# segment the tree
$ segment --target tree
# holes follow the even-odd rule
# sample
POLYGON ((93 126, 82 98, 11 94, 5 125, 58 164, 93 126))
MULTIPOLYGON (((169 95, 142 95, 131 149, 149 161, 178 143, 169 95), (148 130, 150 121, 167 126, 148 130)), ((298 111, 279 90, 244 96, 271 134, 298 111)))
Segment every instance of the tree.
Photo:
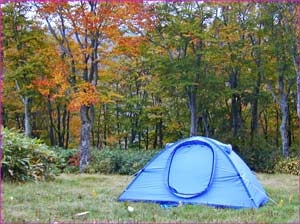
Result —
POLYGON ((248 52, 248 44, 246 38, 246 23, 245 19, 247 16, 249 8, 251 8, 251 4, 236 3, 230 5, 226 4, 221 6, 218 31, 217 38, 218 47, 222 50, 218 51, 223 55, 218 59, 222 61, 223 70, 228 76, 227 82, 232 92, 230 102, 231 113, 230 116, 232 133, 234 137, 240 136, 244 126, 244 121, 242 115, 243 100, 243 95, 245 95, 245 88, 247 84, 244 82, 243 75, 247 73, 247 68, 243 66, 245 64, 248 52))
POLYGON ((289 21, 293 21, 295 24, 295 15, 288 13, 289 8, 289 4, 272 4, 268 7, 266 7, 266 12, 269 16, 265 22, 265 27, 269 29, 269 36, 270 42, 271 52, 273 59, 269 65, 270 66, 275 66, 275 73, 278 84, 278 94, 274 89, 271 81, 275 79, 271 77, 265 77, 266 84, 268 89, 272 95, 275 101, 279 106, 281 110, 281 123, 280 130, 282 142, 282 152, 285 157, 289 157, 289 146, 287 129, 288 113, 288 100, 292 86, 295 82, 295 77, 291 70, 292 59, 289 54, 290 54, 289 48, 294 45, 290 40, 291 36, 294 32, 288 32, 292 29, 288 27, 290 26, 289 21))
POLYGON ((68 82, 70 69, 67 64, 64 60, 59 54, 58 50, 52 47, 47 49, 42 53, 52 60, 45 61, 48 67, 47 72, 36 79, 32 81, 33 86, 43 97, 46 102, 50 122, 49 127, 49 133, 50 143, 52 146, 57 145, 60 147, 68 148, 69 136, 70 111, 68 107, 72 98, 74 89, 72 89, 69 80, 68 82))
POLYGON ((38 26, 40 25, 31 19, 26 17, 26 13, 30 10, 30 6, 26 3, 8 3, 3 9, 3 49, 4 79, 7 81, 13 81, 18 95, 20 98, 24 108, 24 131, 26 136, 30 137, 32 133, 30 120, 31 116, 31 105, 33 100, 34 94, 30 88, 28 88, 32 80, 39 75, 42 74, 45 69, 45 65, 43 63, 43 58, 39 57, 39 51, 46 47, 46 41, 45 43, 46 36, 43 30, 38 26))
POLYGON ((286 141, 291 151, 290 156, 294 155, 296 126, 297 95, 296 77, 299 77, 299 42, 295 33, 296 28, 296 4, 221 3, 181 2, 130 4, 120 4, 116 2, 85 1, 72 3, 56 1, 44 3, 13 3, 4 5, 3 29, 4 63, 3 106, 3 125, 23 129, 29 123, 34 137, 40 137, 47 143, 64 147, 74 147, 80 144, 82 172, 89 162, 91 147, 127 148, 161 148, 167 142, 173 142, 190 134, 207 136, 236 144, 236 149, 244 149, 238 152, 255 154, 272 146, 284 149, 283 153, 287 156, 286 141))
POLYGON ((161 72, 165 74, 161 77, 166 77, 167 86, 181 86, 185 91, 188 102, 188 106, 190 113, 190 136, 197 135, 198 128, 197 125, 198 114, 197 101, 197 96, 202 77, 205 70, 204 61, 204 52, 207 46, 205 45, 207 40, 206 32, 208 26, 208 22, 211 17, 211 8, 207 7, 204 3, 180 3, 176 2, 172 3, 165 3, 157 6, 156 11, 155 31, 149 34, 149 40, 156 46, 162 49, 160 63, 164 65, 161 72), (162 58, 167 56, 167 61, 162 58))
POLYGON ((77 87, 77 95, 71 103, 80 106, 81 127, 80 150, 81 154, 80 159, 80 170, 84 171, 90 160, 90 134, 94 121, 95 113, 94 106, 97 100, 97 86, 99 74, 99 67, 101 64, 101 54, 113 47, 114 40, 123 35, 122 27, 128 28, 132 24, 136 24, 139 26, 143 23, 136 23, 142 19, 136 15, 140 10, 141 3, 131 4, 126 3, 121 5, 114 2, 98 2, 90 1, 71 4, 62 2, 45 3, 38 7, 41 16, 46 20, 49 30, 59 45, 60 49, 66 57, 70 59, 72 74, 71 84, 77 87))

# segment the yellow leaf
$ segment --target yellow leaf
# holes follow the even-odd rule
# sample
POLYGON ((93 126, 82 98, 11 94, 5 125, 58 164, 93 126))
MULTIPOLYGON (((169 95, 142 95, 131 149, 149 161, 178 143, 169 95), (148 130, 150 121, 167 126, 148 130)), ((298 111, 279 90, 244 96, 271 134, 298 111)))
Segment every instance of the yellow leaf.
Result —
POLYGON ((97 196, 97 194, 95 190, 93 190, 92 193, 93 198, 96 198, 97 196))

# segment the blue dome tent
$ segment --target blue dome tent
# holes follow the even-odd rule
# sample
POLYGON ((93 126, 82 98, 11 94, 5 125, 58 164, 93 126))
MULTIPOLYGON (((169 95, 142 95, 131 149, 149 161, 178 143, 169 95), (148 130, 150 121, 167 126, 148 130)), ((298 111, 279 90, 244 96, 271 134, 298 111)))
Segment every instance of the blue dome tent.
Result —
POLYGON ((143 168, 120 196, 118 201, 135 201, 152 202, 164 204, 176 204, 180 203, 187 204, 202 204, 220 207, 243 208, 258 208, 269 200, 263 188, 245 162, 232 150, 231 145, 227 145, 210 138, 195 136, 177 142, 173 144, 169 144, 143 168))

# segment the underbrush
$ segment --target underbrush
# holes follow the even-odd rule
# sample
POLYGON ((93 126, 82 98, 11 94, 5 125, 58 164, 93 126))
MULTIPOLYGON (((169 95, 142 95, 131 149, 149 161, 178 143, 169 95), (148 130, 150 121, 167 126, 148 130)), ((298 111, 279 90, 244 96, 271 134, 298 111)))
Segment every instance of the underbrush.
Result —
POLYGON ((153 150, 123 150, 117 149, 111 150, 107 149, 101 150, 93 149, 92 152, 91 162, 90 163, 86 170, 87 173, 95 173, 110 174, 114 174, 131 175, 139 171, 157 152, 153 150))
MULTIPOLYGON (((79 172, 79 166, 80 154, 77 149, 64 149, 57 147, 50 147, 45 144, 39 139, 33 139, 23 136, 25 135, 14 130, 9 130, 3 127, 3 147, 2 170, 2 176, 4 180, 15 181, 19 182, 32 181, 50 180, 54 179, 57 174, 64 173, 75 173, 79 172)), ((127 150, 113 149, 115 150, 105 149, 101 150, 93 149, 90 163, 86 170, 87 173, 117 174, 130 175, 139 171, 157 152, 152 150, 142 151, 144 150, 127 150)))
POLYGON ((281 158, 281 152, 273 145, 267 142, 262 138, 254 138, 252 141, 248 138, 231 138, 233 139, 228 139, 224 142, 229 142, 233 145, 233 150, 238 154, 253 171, 257 172, 270 173, 274 173, 274 168, 276 164, 281 158))
MULTIPOLYGON (((3 147, 2 170, 2 176, 4 180, 9 180, 22 182, 29 181, 52 180, 57 174, 64 173, 78 173, 79 169, 80 153, 78 149, 64 149, 57 147, 50 147, 46 145, 40 140, 27 138, 22 134, 15 131, 3 128, 3 147)), ((233 146, 233 150, 237 152, 252 170, 257 172, 272 173, 284 173, 288 174, 299 175, 299 168, 298 157, 294 157, 287 159, 283 159, 279 150, 273 146, 260 139, 253 140, 251 143, 246 139, 240 139, 228 139, 223 142, 230 142, 233 146)), ((105 149, 99 150, 94 147, 91 151, 91 161, 85 171, 87 173, 113 174, 130 175, 135 174, 147 164, 158 152, 154 150, 145 150, 131 149, 127 150, 115 149, 105 149)))
POLYGON ((53 180, 57 174, 62 173, 70 167, 69 160, 77 151, 73 149, 64 149, 56 147, 49 147, 40 140, 35 138, 32 139, 24 136, 24 134, 16 131, 3 128, 2 131, 2 147, 3 151, 2 166, 2 176, 4 180, 21 182, 32 181, 53 180))
POLYGON ((297 157, 293 157, 295 158, 288 158, 282 159, 278 161, 274 168, 274 171, 277 173, 282 173, 296 175, 300 175, 299 164, 299 158, 297 157))
POLYGON ((24 136, 24 134, 19 133, 13 130, 9 130, 3 127, 2 132, 3 136, 2 141, 3 156, 2 161, 2 176, 4 180, 21 181, 21 182, 30 180, 34 181, 45 180, 53 179, 57 170, 56 169, 57 155, 48 146, 44 144, 38 139, 31 139, 24 136))

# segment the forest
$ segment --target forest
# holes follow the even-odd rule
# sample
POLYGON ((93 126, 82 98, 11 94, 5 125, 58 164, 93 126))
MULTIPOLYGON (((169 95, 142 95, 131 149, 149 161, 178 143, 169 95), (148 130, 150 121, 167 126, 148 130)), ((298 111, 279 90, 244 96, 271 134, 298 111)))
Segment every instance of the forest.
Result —
POLYGON ((299 58, 300 48, 296 3, 229 3, 195 2, 115 1, 81 1, 71 2, 51 1, 45 2, 15 2, 2 5, 2 127, 23 132, 27 137, 40 139, 48 145, 68 149, 76 149, 80 154, 80 170, 84 171, 89 163, 92 149, 144 150, 161 149, 168 143, 190 136, 202 135, 232 144, 233 148, 251 165, 263 163, 276 158, 297 157, 298 149, 300 110, 300 62, 299 58))

